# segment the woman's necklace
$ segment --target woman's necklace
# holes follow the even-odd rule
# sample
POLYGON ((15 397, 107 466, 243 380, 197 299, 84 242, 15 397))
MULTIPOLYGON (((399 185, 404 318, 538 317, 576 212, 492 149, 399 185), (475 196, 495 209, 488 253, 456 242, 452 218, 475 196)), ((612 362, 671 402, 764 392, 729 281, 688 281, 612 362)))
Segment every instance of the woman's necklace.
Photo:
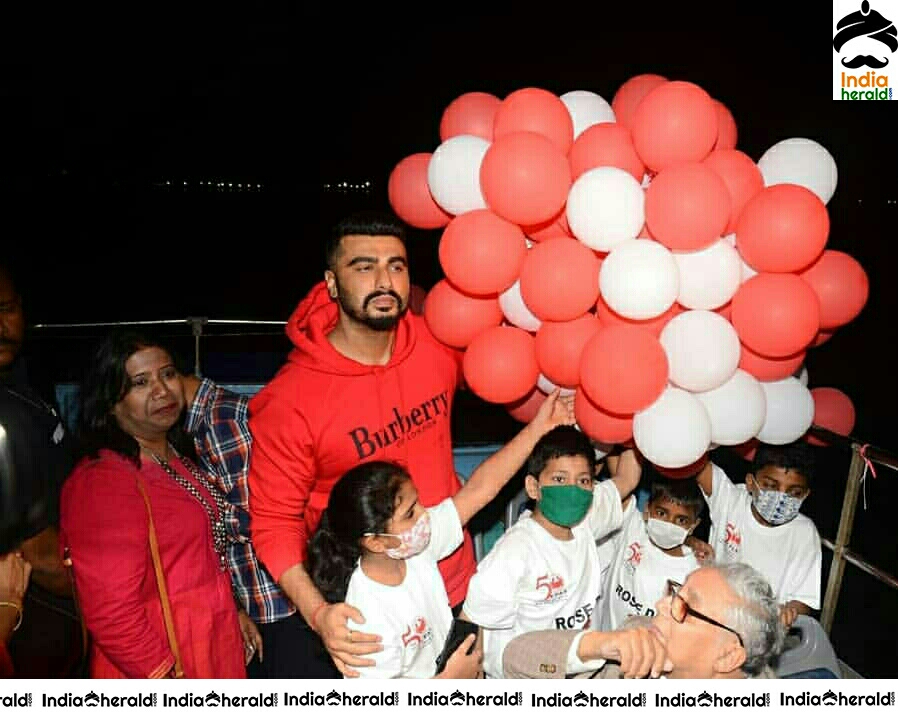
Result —
POLYGON ((185 490, 201 504, 207 515, 211 525, 214 548, 219 557, 221 569, 227 569, 227 546, 229 541, 223 520, 227 505, 227 501, 218 489, 189 461, 178 454, 173 448, 169 448, 189 471, 196 481, 208 491, 217 507, 213 509, 198 488, 172 468, 165 460, 155 453, 151 453, 153 460, 185 490))

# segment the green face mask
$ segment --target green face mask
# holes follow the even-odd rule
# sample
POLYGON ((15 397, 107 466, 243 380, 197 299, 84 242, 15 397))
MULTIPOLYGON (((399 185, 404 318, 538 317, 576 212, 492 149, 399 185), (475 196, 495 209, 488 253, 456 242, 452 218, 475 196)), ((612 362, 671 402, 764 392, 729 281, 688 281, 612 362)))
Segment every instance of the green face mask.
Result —
POLYGON ((562 527, 572 527, 583 519, 591 506, 594 494, 576 485, 553 485, 541 487, 541 498, 537 504, 542 514, 551 522, 562 527))

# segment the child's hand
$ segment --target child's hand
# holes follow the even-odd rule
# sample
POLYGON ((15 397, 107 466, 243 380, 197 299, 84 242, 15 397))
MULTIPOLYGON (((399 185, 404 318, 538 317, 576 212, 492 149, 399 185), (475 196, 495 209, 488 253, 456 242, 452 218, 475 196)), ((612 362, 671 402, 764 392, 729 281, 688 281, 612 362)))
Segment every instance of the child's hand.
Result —
POLYGON ((700 565, 708 564, 714 560, 715 554, 711 545, 691 535, 683 543, 692 550, 695 557, 700 565))
POLYGON ((573 425, 576 421, 574 413, 574 396, 560 397, 560 388, 556 388, 542 404, 532 422, 534 426, 543 434, 547 433, 560 425, 573 425))
POLYGON ((483 651, 478 647, 473 649, 470 655, 466 654, 478 639, 476 635, 472 633, 462 643, 449 658, 442 673, 438 674, 435 678, 442 679, 478 679, 482 672, 483 651))
POLYGON ((780 618, 784 626, 788 629, 795 621, 800 613, 798 608, 791 602, 781 605, 780 612, 780 618))

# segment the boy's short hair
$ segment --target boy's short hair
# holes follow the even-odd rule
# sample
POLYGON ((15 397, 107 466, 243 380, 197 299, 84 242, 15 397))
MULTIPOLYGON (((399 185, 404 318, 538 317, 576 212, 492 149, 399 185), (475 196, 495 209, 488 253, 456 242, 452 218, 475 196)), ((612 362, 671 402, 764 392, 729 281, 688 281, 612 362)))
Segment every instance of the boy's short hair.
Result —
POLYGON ((695 476, 685 479, 657 479, 652 482, 649 500, 649 504, 659 501, 667 500, 694 511, 696 519, 701 517, 705 503, 695 476))
POLYGON ((581 456, 587 460, 590 474, 594 476, 596 467, 595 450, 588 436, 572 426, 561 425, 548 432, 538 441, 527 462, 527 473, 538 478, 550 460, 561 457, 574 457, 581 456))
POLYGON ((814 455, 813 450, 807 442, 800 440, 789 444, 781 445, 772 445, 761 443, 758 447, 752 465, 751 472, 755 477, 762 468, 769 466, 780 468, 787 471, 791 470, 803 476, 810 486, 814 471, 814 455))

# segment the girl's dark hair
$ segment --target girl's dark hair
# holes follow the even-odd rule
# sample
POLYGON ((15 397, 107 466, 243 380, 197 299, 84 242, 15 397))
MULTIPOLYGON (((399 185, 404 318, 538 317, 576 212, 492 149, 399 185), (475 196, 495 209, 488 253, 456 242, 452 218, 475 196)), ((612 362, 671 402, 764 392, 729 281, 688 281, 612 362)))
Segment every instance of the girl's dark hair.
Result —
POLYGON ((309 544, 306 568, 314 584, 330 604, 344 601, 351 576, 362 554, 361 541, 366 533, 383 533, 395 510, 395 497, 400 484, 410 476, 403 467, 393 463, 376 461, 359 465, 342 476, 333 487, 327 507, 309 544))
MULTIPOLYGON (((113 414, 113 408, 130 390, 130 380, 125 368, 126 361, 135 353, 142 349, 158 347, 168 353, 177 366, 174 353, 163 343, 146 335, 127 330, 111 332, 99 345, 91 356, 88 370, 80 389, 80 410, 78 424, 81 454, 95 458, 102 449, 112 450, 140 466, 140 448, 136 440, 121 428, 113 414)), ((168 432, 168 440, 177 451, 195 461, 196 457, 194 446, 184 429, 183 414, 168 432)))

